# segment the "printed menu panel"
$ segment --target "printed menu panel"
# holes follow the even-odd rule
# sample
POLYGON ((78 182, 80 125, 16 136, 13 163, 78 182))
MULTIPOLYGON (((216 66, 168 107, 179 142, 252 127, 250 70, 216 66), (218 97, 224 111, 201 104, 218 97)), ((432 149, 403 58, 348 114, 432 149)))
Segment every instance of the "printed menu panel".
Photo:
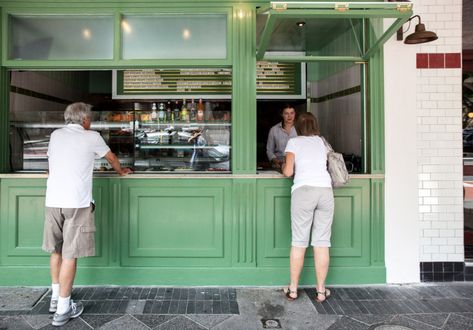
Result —
POLYGON ((212 69, 155 69, 129 70, 119 71, 118 78, 119 87, 122 87, 121 92, 119 88, 119 94, 125 95, 130 94, 150 94, 157 95, 164 94, 168 95, 205 94, 226 95, 231 94, 232 84, 232 74, 231 69, 212 69))
MULTIPOLYGON (((177 95, 181 96, 192 95, 232 95, 232 70, 228 68, 188 68, 186 69, 154 69, 122 70, 117 72, 117 95, 137 96, 142 95, 177 95)), ((297 63, 284 63, 261 61, 257 61, 257 81, 256 83, 258 95, 297 95, 301 93, 301 64, 297 63)))
POLYGON ((284 95, 293 95, 300 94, 301 83, 300 78, 300 64, 294 63, 284 63, 261 61, 257 61, 257 94, 284 95))

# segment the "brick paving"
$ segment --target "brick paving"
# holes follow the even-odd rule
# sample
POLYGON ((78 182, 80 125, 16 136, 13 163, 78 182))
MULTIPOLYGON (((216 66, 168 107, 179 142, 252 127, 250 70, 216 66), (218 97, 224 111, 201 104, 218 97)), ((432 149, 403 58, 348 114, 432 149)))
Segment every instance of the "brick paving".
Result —
MULTIPOLYGON (((280 288, 181 288, 159 287, 78 287, 73 290, 72 299, 84 302, 85 309, 82 315, 66 324, 63 329, 220 329, 262 329, 266 328, 299 329, 325 329, 336 330, 363 329, 370 330, 443 329, 473 329, 473 283, 453 284, 386 285, 345 287, 332 287, 332 296, 322 304, 315 302, 315 289, 300 290, 298 299, 292 303, 285 299, 280 288)), ((51 324, 52 314, 48 313, 50 290, 46 288, 0 288, 0 329, 54 329, 51 324)))

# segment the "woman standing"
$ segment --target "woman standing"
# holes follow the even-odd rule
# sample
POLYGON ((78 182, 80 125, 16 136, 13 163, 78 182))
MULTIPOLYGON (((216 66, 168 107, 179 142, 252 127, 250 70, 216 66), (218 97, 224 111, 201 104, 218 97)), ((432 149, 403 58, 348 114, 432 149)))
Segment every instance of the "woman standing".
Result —
POLYGON ((296 131, 294 127, 294 122, 296 115, 294 107, 286 103, 283 108, 281 113, 282 121, 271 128, 269 132, 267 141, 266 150, 268 158, 271 163, 272 167, 280 171, 284 160, 284 152, 287 143, 290 138, 297 136, 296 131))
POLYGON ((299 115, 295 125, 298 136, 289 140, 285 150, 286 155, 283 173, 286 177, 291 177, 294 173, 294 179, 291 191, 291 220, 292 240, 290 258, 290 285, 283 290, 289 300, 296 300, 299 280, 303 265, 305 252, 311 235, 311 244, 314 250, 314 258, 316 273, 316 302, 322 302, 330 296, 330 290, 326 289, 325 284, 329 266, 329 251, 334 208, 334 200, 330 176, 327 170, 327 149, 321 137, 317 120, 313 114, 305 112, 299 115))

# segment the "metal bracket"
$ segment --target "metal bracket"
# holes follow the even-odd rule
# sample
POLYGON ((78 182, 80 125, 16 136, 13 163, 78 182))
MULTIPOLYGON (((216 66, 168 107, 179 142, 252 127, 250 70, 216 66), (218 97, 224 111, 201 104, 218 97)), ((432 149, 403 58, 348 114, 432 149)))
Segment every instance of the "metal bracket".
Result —
POLYGON ((398 3, 396 8, 399 12, 403 13, 408 11, 412 9, 412 3, 398 3))
POLYGON ((272 5, 272 9, 278 11, 282 11, 286 10, 288 6, 287 3, 283 2, 272 2, 271 5, 272 5))
POLYGON ((349 3, 335 3, 335 5, 334 9, 339 12, 345 12, 349 10, 349 3))

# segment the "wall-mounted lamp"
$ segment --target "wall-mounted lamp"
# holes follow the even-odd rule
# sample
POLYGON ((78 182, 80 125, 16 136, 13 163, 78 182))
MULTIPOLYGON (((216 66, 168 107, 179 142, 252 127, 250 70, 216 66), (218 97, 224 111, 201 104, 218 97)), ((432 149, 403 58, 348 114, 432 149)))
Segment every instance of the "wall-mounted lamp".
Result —
MULTIPOLYGON (((438 36, 433 32, 425 30, 425 25, 421 23, 421 19, 419 15, 415 15, 408 19, 409 25, 408 29, 405 31, 409 30, 410 25, 410 21, 415 18, 418 18, 419 22, 415 27, 415 32, 407 36, 404 41, 405 44, 416 44, 430 42, 438 39, 438 36)), ((403 40, 403 32, 402 27, 397 31, 397 40, 403 40)))
POLYGON ((299 27, 301 27, 305 26, 306 23, 304 21, 300 21, 295 24, 299 27))

